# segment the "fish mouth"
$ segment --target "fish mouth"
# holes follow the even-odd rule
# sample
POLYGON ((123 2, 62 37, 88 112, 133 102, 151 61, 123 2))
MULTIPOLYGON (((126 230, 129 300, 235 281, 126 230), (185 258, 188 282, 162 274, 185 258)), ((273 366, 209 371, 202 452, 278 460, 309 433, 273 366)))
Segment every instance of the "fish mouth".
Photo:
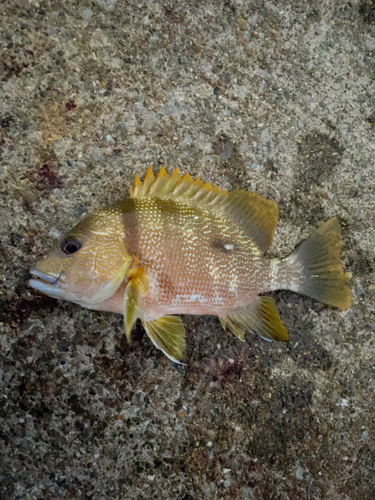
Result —
POLYGON ((40 271, 36 269, 31 269, 30 273, 40 279, 33 279, 29 280, 29 285, 33 288, 43 293, 56 296, 58 293, 59 282, 62 272, 58 275, 47 274, 40 271))

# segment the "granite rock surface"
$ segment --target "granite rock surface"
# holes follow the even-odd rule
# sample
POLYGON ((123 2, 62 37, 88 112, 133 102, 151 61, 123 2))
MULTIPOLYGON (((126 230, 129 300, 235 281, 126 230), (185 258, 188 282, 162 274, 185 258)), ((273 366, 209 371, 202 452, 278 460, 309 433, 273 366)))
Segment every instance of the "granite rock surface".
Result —
POLYGON ((227 500, 286 499, 372 500, 375 496, 374 392, 375 388, 374 299, 375 199, 374 133, 375 121, 375 4, 373 0, 80 0, 6 0, 0 3, 0 331, 0 497, 5 500, 106 499, 227 500), (28 287, 29 270, 35 260, 84 215, 125 196, 136 172, 142 176, 149 165, 180 169, 226 189, 245 188, 278 201, 281 217, 269 256, 284 256, 326 219, 337 214, 343 224, 343 261, 351 278, 354 303, 350 310, 340 311, 287 291, 272 293, 292 341, 286 345, 265 342, 249 333, 245 345, 223 331, 216 317, 185 317, 188 345, 186 367, 175 365, 153 346, 138 325, 131 347, 126 343, 121 316, 91 311, 41 295, 28 287))

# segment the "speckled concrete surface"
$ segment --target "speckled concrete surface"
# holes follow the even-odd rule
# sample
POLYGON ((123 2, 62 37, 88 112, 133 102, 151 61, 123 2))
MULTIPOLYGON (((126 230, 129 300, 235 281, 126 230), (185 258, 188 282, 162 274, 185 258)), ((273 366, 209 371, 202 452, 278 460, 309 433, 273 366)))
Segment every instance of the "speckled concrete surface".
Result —
POLYGON ((375 5, 373 0, 250 0, 196 1, 130 0, 63 1, 9 0, 0 3, 1 76, 0 129, 1 159, 0 300, 1 356, 0 495, 2 499, 135 499, 207 500, 302 499, 362 500, 375 498, 374 390, 375 386, 374 325, 375 171, 374 164, 375 84, 375 5), (54 301, 30 289, 27 283, 29 266, 85 213, 124 196, 136 172, 143 174, 149 164, 173 166, 228 189, 240 186, 277 200, 281 215, 271 255, 286 255, 323 220, 337 214, 343 223, 343 259, 351 277, 355 305, 348 311, 339 311, 288 292, 273 293, 292 340, 288 345, 270 344, 249 334, 245 345, 223 332, 217 318, 187 316, 188 344, 187 367, 175 366, 153 347, 139 326, 132 347, 126 345, 120 316, 89 311, 72 304, 54 301))

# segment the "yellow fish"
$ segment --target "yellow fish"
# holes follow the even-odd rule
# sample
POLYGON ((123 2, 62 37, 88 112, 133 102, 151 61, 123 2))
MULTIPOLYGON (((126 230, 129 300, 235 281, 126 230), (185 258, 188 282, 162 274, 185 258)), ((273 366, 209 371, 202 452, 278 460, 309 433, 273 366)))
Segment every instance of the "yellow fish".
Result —
POLYGON ((259 294, 279 289, 288 289, 340 308, 348 308, 351 304, 351 294, 347 277, 340 260, 342 241, 340 224, 334 217, 323 224, 286 259, 267 259, 263 255, 272 242, 278 216, 277 203, 256 194, 240 190, 228 192, 197 179, 193 181, 188 174, 182 177, 177 169, 169 176, 163 167, 155 178, 150 166, 143 182, 136 176, 129 197, 90 215, 68 232, 64 239, 30 270, 34 277, 29 283, 32 287, 52 297, 71 301, 87 308, 123 314, 126 334, 129 341, 134 323, 139 318, 153 343, 175 362, 183 360, 185 348, 185 329, 178 314, 205 314, 218 316, 223 326, 229 328, 242 342, 246 331, 251 331, 268 340, 287 341, 288 336, 273 300, 259 294))

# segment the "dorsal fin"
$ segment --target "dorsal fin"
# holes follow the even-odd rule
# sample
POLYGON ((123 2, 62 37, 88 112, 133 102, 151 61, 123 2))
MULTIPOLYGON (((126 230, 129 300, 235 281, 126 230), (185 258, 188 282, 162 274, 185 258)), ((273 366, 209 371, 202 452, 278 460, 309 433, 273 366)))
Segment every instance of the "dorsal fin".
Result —
POLYGON ((154 197, 166 197, 170 195, 182 178, 177 168, 174 171, 170 177, 167 173, 165 167, 162 167, 157 176, 154 176, 151 165, 149 167, 143 182, 140 181, 138 174, 136 174, 133 188, 130 189, 130 194, 131 198, 154 197))
POLYGON ((134 185, 129 192, 132 198, 156 197, 160 198, 179 199, 189 200, 195 206, 206 206, 212 209, 224 212, 250 237, 262 252, 267 250, 272 241, 278 218, 278 208, 276 202, 267 199, 259 195, 241 190, 236 190, 230 193, 215 186, 211 186, 207 181, 204 185, 200 178, 193 180, 188 173, 182 176, 176 168, 169 177, 164 166, 155 177, 150 166, 142 183, 137 174, 135 178, 134 185))
POLYGON ((207 181, 204 185, 200 178, 193 180, 188 173, 182 176, 176 168, 169 177, 164 166, 163 166, 155 178, 151 165, 147 171, 144 181, 141 182, 137 173, 135 178, 134 185, 130 190, 130 194, 131 198, 152 198, 189 199, 195 202, 195 204, 207 204, 212 203, 220 194, 225 198, 229 194, 225 191, 221 190, 216 186, 211 186, 207 181))
POLYGON ((277 203, 261 196, 255 193, 251 193, 241 190, 235 190, 229 193, 227 203, 225 208, 226 212, 252 239, 257 245, 263 253, 268 249, 272 242, 278 219, 278 208, 277 203))

